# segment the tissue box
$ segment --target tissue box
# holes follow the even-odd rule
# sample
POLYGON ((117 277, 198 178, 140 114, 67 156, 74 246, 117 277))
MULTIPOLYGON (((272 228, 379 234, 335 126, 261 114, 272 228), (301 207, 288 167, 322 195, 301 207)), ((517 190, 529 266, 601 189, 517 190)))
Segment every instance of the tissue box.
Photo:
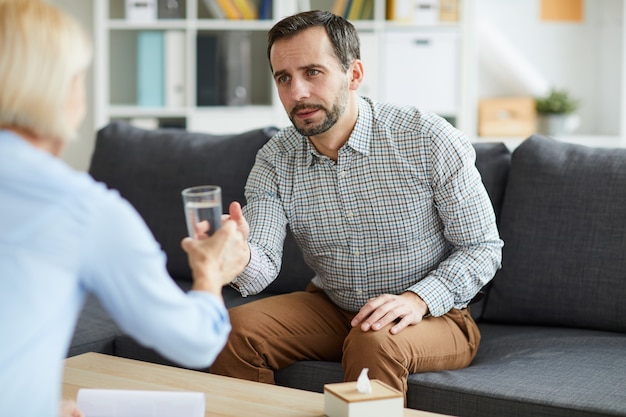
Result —
POLYGON ((398 391, 378 380, 371 380, 372 394, 364 394, 357 391, 356 382, 352 382, 329 384, 324 385, 324 408, 326 416, 331 417, 402 417, 404 412, 404 396, 398 391))

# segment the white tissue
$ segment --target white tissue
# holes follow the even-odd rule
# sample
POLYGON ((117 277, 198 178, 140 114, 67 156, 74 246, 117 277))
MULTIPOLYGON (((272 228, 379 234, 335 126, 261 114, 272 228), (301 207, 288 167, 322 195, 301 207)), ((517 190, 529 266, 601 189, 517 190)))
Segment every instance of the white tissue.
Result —
POLYGON ((361 372, 357 380, 357 385, 356 383, 357 391, 360 393, 367 394, 371 394, 372 392, 372 387, 369 379, 367 374, 369 369, 368 368, 364 368, 361 372))

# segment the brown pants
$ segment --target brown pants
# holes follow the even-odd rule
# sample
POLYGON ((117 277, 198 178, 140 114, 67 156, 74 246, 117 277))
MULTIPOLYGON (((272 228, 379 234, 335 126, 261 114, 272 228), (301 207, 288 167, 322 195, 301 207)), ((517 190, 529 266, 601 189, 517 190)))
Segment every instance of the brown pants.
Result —
POLYGON ((411 373, 458 369, 468 366, 475 356, 480 340, 480 333, 468 310, 454 309, 442 317, 429 317, 395 335, 389 332, 391 325, 378 331, 363 332, 359 327, 351 329, 350 322, 356 313, 340 309, 317 287, 310 284, 306 291, 274 296, 232 308, 229 312, 233 329, 226 346, 210 369, 212 373, 267 383, 274 383, 274 370, 285 368, 299 360, 342 361, 346 381, 355 381, 363 368, 369 368, 369 379, 378 379, 407 394, 407 377, 411 373))

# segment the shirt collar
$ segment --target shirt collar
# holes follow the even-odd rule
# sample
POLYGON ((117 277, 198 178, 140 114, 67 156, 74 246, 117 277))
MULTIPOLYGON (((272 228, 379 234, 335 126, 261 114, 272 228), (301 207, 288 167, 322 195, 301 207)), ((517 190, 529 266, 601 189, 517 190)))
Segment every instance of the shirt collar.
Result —
MULTIPOLYGON (((348 147, 352 149, 356 152, 367 156, 369 153, 370 144, 373 122, 372 113, 372 109, 369 103, 361 97, 357 97, 359 110, 356 124, 347 142, 342 148, 348 147)), ((313 146, 308 138, 305 137, 307 149, 306 165, 310 166, 315 163, 318 158, 323 158, 324 156, 313 146)))
POLYGON ((348 146, 357 152, 367 156, 369 153, 371 136, 373 125, 372 109, 367 101, 360 97, 357 97, 359 110, 357 121, 351 134, 345 146, 348 146))

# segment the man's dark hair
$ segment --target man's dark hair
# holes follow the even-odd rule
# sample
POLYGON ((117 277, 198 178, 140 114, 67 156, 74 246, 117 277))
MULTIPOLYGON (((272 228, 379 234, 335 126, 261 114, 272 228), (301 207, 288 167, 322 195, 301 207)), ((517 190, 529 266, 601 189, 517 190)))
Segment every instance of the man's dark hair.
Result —
POLYGON ((309 28, 316 27, 323 27, 328 35, 333 46, 336 57, 338 58, 345 72, 348 70, 354 59, 360 59, 360 42, 358 34, 356 30, 352 24, 343 18, 328 11, 315 10, 300 13, 283 19, 274 25, 268 34, 267 56, 269 61, 272 46, 277 40, 291 37, 309 28))

